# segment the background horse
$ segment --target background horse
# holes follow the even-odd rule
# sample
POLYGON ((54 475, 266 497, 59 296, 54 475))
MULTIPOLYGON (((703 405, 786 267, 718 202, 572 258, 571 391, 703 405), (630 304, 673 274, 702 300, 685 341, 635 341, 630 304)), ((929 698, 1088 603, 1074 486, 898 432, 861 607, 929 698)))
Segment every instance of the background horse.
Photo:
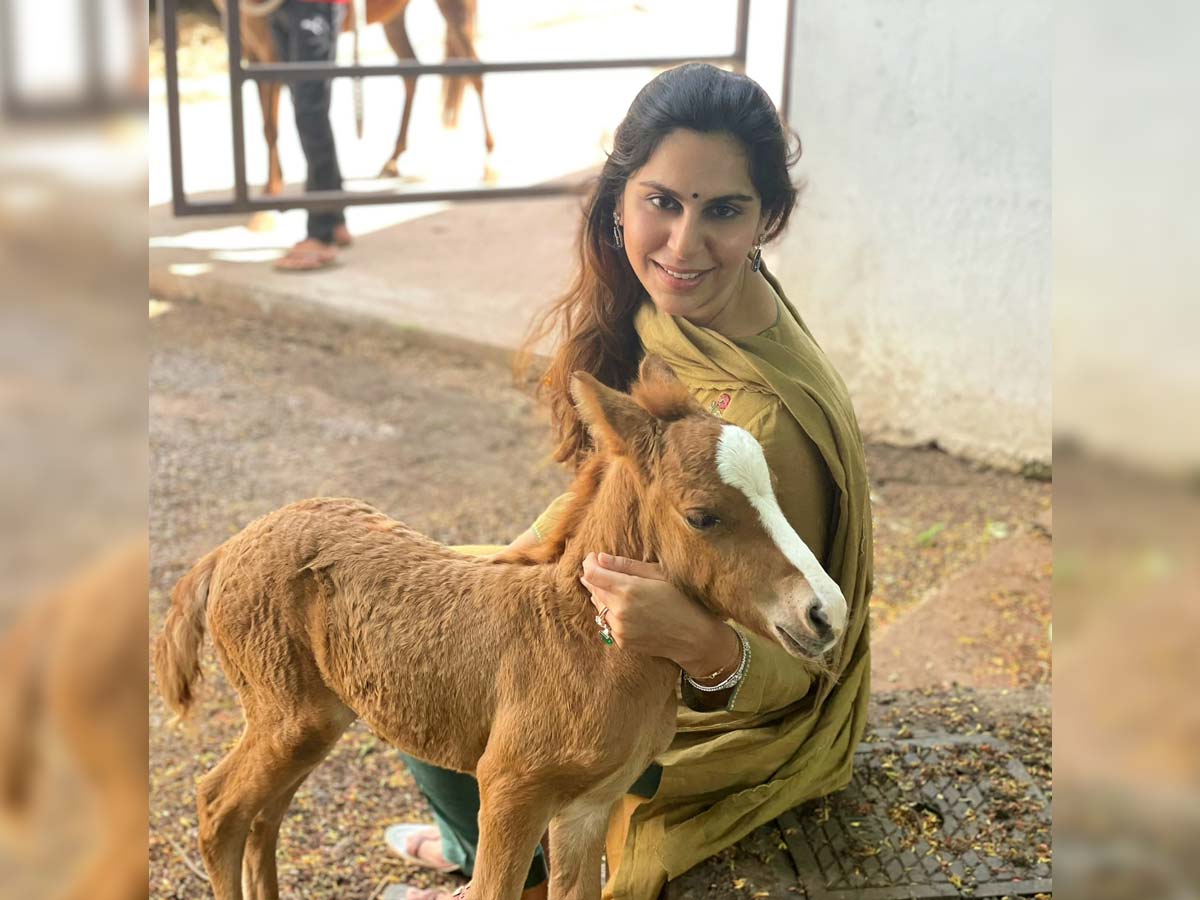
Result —
MULTIPOLYGON (((241 39, 245 60, 250 63, 274 63, 280 61, 270 29, 268 13, 282 4, 271 0, 261 4, 244 0, 240 3, 241 39)), ((479 61, 474 45, 476 22, 476 0, 435 0, 446 23, 445 58, 479 61)), ((264 194, 271 196, 282 193, 283 179, 277 146, 280 90, 283 82, 258 79, 257 83, 263 119, 263 133, 268 149, 268 173, 264 194)), ((381 23, 390 46, 400 61, 418 61, 406 31, 404 17, 410 0, 366 0, 366 24, 381 23)), ((466 80, 470 80, 478 95, 487 153, 491 154, 494 144, 484 108, 482 75, 443 77, 443 122, 448 128, 456 125, 466 80)), ((397 140, 391 155, 381 168, 380 177, 395 177, 399 175, 398 160, 407 147, 407 136, 418 75, 403 75, 406 91, 397 140)), ((350 31, 354 28, 354 4, 350 3, 343 30, 350 31)), ((213 0, 225 19, 225 0, 213 0)))

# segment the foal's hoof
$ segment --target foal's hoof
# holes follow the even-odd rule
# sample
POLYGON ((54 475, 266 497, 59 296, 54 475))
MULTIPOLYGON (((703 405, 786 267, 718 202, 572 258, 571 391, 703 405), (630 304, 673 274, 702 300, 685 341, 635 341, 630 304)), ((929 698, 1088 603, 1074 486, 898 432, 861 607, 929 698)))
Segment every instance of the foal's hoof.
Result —
POLYGON ((383 178, 398 178, 400 174, 397 160, 393 159, 386 162, 381 169, 378 177, 383 178))

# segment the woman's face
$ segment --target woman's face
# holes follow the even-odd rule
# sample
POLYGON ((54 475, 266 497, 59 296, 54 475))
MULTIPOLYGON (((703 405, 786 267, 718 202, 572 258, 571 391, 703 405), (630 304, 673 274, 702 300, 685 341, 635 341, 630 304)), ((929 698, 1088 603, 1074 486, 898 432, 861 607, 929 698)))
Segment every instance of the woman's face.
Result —
POLYGON ((664 138, 646 164, 629 177, 616 207, 624 230, 625 251, 637 276, 658 309, 705 327, 724 312, 725 319, 739 303, 745 273, 749 270, 748 255, 765 225, 760 198, 751 181, 746 153, 739 142, 730 135, 677 129, 664 138))

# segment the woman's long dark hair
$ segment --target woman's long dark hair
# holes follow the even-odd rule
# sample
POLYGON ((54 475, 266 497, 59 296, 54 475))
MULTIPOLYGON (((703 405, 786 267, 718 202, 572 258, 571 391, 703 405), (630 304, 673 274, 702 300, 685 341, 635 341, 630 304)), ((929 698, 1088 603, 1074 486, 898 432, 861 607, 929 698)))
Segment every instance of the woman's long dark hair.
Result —
POLYGON ((663 139, 676 129, 729 134, 745 148, 752 180, 767 218, 765 242, 776 238, 786 226, 799 192, 788 172, 801 155, 799 139, 785 130, 767 93, 752 79, 705 64, 685 64, 659 74, 638 93, 614 135, 614 146, 587 199, 578 240, 578 269, 566 293, 536 319, 522 349, 522 358, 528 362, 536 345, 551 334, 558 340, 549 366, 539 384, 539 394, 548 399, 558 443, 554 459, 579 467, 591 446, 570 398, 570 375, 582 369, 616 390, 629 389, 643 352, 632 322, 644 291, 624 251, 613 244, 613 213, 628 178, 647 162, 663 139), (795 138, 795 150, 789 150, 789 137, 795 138))

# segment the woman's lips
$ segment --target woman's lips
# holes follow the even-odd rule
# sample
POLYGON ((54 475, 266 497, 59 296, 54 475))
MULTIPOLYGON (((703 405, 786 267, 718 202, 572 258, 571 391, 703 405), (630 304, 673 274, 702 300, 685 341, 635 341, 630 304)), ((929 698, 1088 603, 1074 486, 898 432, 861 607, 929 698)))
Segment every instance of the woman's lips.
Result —
POLYGON ((670 274, 664 266, 656 261, 651 260, 660 278, 671 288, 677 290, 687 290, 693 288, 705 279, 712 269, 698 270, 700 274, 691 278, 679 278, 670 274))

